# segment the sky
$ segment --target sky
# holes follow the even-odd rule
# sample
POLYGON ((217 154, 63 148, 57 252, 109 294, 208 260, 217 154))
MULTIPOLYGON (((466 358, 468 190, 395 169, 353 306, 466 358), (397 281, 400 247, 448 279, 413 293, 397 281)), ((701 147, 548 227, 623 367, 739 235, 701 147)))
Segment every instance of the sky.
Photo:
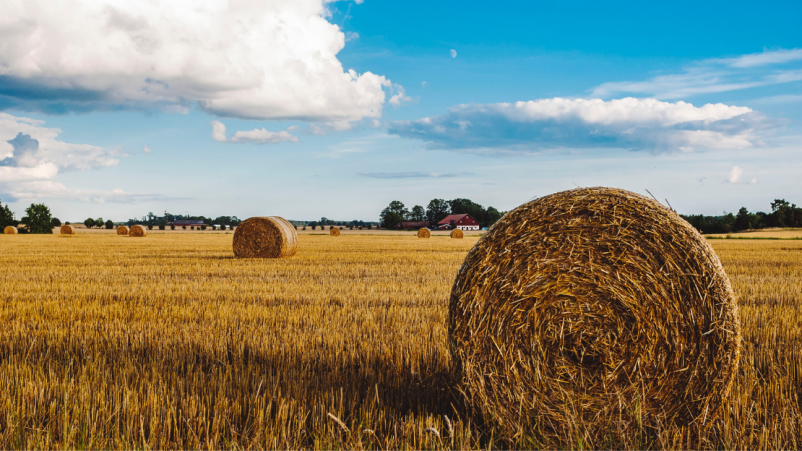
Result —
POLYGON ((654 196, 684 214, 766 211, 777 197, 802 205, 802 2, 625 2, 437 1, 208 0, 178 1, 11 0, 0 3, 0 200, 21 217, 29 204, 43 202, 64 222, 100 217, 118 222, 152 213, 253 216, 278 215, 293 220, 375 220, 391 200, 424 207, 433 198, 463 198, 504 211, 541 196, 579 186, 612 186, 654 196))

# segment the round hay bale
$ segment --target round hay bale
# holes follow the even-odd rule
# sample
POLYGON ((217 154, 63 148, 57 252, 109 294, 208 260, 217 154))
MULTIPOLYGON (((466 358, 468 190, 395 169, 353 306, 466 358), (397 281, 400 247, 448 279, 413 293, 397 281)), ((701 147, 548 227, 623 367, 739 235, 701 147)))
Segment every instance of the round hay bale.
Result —
POLYGON ((457 228, 458 229, 453 229, 450 234, 450 237, 454 239, 462 239, 464 236, 464 234, 462 230, 457 228))
POLYGON ((126 226, 119 226, 116 231, 116 233, 117 235, 126 236, 129 234, 129 228, 126 226))
POLYGON ((449 305, 448 332, 451 353, 471 404, 511 438, 536 430, 561 438, 579 424, 590 432, 588 447, 608 446, 608 433, 622 434, 661 424, 693 425, 706 429, 727 396, 736 373, 741 349, 740 325, 736 300, 720 261, 707 241, 676 213, 653 200, 631 192, 608 188, 580 188, 539 198, 514 209, 492 226, 467 255, 453 286, 449 305))
POLYGON ((418 230, 417 235, 418 238, 430 238, 431 234, 430 230, 429 229, 424 227, 418 230))
POLYGON ((60 234, 63 235, 74 235, 76 234, 76 230, 74 226, 72 225, 66 225, 66 224, 61 226, 60 230, 60 234))
POLYGON ((295 230, 287 220, 277 216, 268 217, 252 217, 242 222, 236 229, 233 241, 234 255, 239 258, 282 258, 294 256, 297 251, 298 239, 295 230))
POLYGON ((18 234, 18 231, 16 227, 12 226, 6 226, 4 229, 4 234, 9 235, 14 235, 18 234))
POLYGON ((148 231, 145 226, 139 225, 134 225, 130 228, 129 235, 131 237, 146 237, 148 232, 148 231))
POLYGON ((336 237, 340 236, 340 229, 337 227, 332 226, 330 230, 330 236, 336 237))

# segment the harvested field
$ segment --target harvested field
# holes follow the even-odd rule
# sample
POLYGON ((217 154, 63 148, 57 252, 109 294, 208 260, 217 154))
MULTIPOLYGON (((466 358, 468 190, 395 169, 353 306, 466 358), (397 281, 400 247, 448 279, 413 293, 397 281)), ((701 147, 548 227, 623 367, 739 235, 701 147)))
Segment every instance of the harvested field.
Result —
MULTIPOLYGON (((336 241, 325 235, 300 234, 297 255, 287 259, 234 259, 231 233, 155 233, 146 240, 119 240, 115 234, 79 234, 66 241, 53 235, 0 237, 0 325, 0 448, 307 448, 324 449, 610 447, 609 443, 587 443, 581 424, 555 444, 536 432, 513 444, 470 415, 455 387, 445 328, 450 290, 461 263, 478 237, 417 239, 415 235, 344 234, 336 241)), ((719 419, 699 435, 673 426, 655 430, 635 430, 631 435, 609 439, 616 448, 704 448, 797 449, 802 447, 802 269, 802 242, 711 240, 739 298, 744 346, 738 373, 719 419)))

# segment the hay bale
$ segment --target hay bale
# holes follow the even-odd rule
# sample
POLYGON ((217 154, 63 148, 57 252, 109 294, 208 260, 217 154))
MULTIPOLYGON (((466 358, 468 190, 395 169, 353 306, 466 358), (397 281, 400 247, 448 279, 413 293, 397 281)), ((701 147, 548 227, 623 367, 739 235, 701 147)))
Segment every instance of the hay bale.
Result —
POLYGON ((61 226, 60 230, 60 234, 63 235, 75 235, 76 233, 76 228, 72 225, 66 225, 66 224, 61 226))
POLYGON ((340 230, 338 227, 332 226, 330 230, 330 236, 336 237, 340 236, 340 230))
POLYGON ((417 235, 418 238, 430 238, 431 234, 430 230, 429 229, 424 227, 418 230, 417 235))
POLYGON ((4 234, 9 235, 14 235, 18 234, 18 231, 16 227, 12 226, 8 226, 4 228, 4 234))
POLYGON ((451 291, 448 324, 450 350, 470 402, 488 419, 512 438, 536 430, 562 438, 579 423, 589 434, 587 447, 608 446, 608 432, 637 433, 639 422, 645 427, 671 423, 704 428, 710 424, 728 394, 738 367, 741 345, 738 309, 730 283, 713 249, 698 232, 669 208, 638 194, 611 188, 582 188, 550 195, 524 204, 501 218, 477 243, 465 259, 451 291))
POLYGON ((126 226, 119 226, 116 231, 116 234, 122 236, 127 236, 129 233, 129 228, 126 226))
POLYGON ((294 256, 297 251, 298 238, 294 228, 283 218, 276 216, 268 217, 252 217, 244 221, 237 227, 234 235, 233 246, 235 256, 239 258, 282 258, 294 256))
POLYGON ((454 239, 462 239, 464 236, 464 234, 462 230, 457 228, 458 229, 453 229, 450 234, 450 237, 454 239))
POLYGON ((145 226, 139 225, 134 225, 130 228, 129 235, 131 237, 146 237, 148 232, 148 231, 145 226))

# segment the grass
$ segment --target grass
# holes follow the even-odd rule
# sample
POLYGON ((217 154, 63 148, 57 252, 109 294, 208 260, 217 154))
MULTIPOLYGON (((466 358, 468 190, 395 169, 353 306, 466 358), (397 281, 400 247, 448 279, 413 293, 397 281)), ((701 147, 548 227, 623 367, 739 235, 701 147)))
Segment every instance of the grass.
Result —
MULTIPOLYGON (((141 240, 96 233, 72 236, 0 236, 0 448, 206 448, 423 449, 513 447, 606 447, 606 443, 586 443, 581 428, 558 443, 546 442, 536 433, 519 443, 510 443, 469 414, 451 374, 445 327, 448 294, 460 264, 477 238, 469 236, 462 240, 422 240, 413 236, 343 235, 337 238, 301 234, 298 255, 286 260, 237 260, 231 252, 231 234, 153 234, 141 240)), ((745 350, 725 415, 698 437, 671 426, 659 431, 638 431, 630 443, 637 448, 802 448, 802 284, 802 242, 721 240, 712 243, 721 257, 740 302, 745 350)))

